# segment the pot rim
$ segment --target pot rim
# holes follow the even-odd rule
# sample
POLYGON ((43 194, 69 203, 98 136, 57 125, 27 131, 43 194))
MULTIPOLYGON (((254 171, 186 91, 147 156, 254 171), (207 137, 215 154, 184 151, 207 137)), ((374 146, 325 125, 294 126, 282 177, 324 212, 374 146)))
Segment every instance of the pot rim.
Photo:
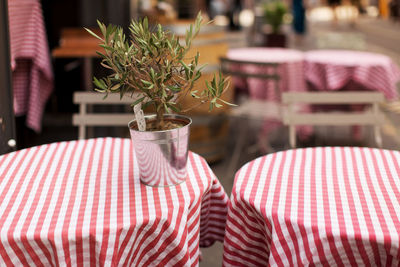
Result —
MULTIPOLYGON (((134 123, 136 123, 136 119, 134 119, 128 122, 128 126, 129 130, 136 132, 140 132, 145 133, 143 132, 150 133, 166 133, 174 131, 188 127, 192 124, 192 120, 189 116, 177 114, 164 114, 164 117, 168 117, 170 119, 176 119, 183 120, 186 122, 187 122, 184 126, 177 128, 167 130, 149 131, 140 131, 130 126, 134 123)), ((156 118, 156 114, 150 114, 144 116, 146 121, 148 121, 150 119, 156 118)))

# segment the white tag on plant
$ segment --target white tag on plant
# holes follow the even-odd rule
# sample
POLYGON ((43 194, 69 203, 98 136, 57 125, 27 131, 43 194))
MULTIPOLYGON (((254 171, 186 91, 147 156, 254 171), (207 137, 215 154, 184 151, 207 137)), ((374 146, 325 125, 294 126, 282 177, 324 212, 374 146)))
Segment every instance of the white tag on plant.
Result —
POLYGON ((136 121, 138 126, 138 130, 141 131, 145 131, 146 129, 146 124, 143 111, 141 107, 141 103, 138 104, 134 106, 134 110, 136 121))

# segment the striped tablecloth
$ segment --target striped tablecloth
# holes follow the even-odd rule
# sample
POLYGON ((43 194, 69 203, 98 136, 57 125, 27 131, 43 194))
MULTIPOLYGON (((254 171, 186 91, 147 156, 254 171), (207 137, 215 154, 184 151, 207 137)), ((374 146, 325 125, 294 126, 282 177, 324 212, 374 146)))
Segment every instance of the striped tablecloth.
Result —
POLYGON ((8 0, 11 58, 11 63, 13 84, 14 102, 14 111, 17 116, 27 115, 26 125, 37 132, 41 132, 42 117, 46 103, 53 89, 53 76, 47 39, 42 13, 41 5, 39 0, 8 0))
POLYGON ((224 266, 232 266, 316 266, 399 266, 400 262, 400 152, 367 148, 334 147, 291 150, 272 154, 257 159, 243 166, 237 173, 229 206, 224 247, 224 266))
POLYGON ((157 266, 197 266, 200 257, 199 246, 208 246, 217 240, 223 240, 228 199, 222 187, 203 158, 193 153, 189 153, 187 181, 177 186, 160 188, 146 186, 140 183, 136 159, 134 155, 130 139, 102 138, 77 141, 55 143, 18 151, 0 157, 0 266, 41 266, 87 265, 96 266, 157 266))
POLYGON ((400 81, 400 69, 389 57, 385 55, 366 52, 339 50, 317 50, 305 52, 305 67, 304 71, 306 80, 312 85, 315 90, 323 91, 340 90, 347 86, 349 90, 370 90, 382 92, 387 99, 397 99, 398 96, 396 83, 400 81))
MULTIPOLYGON (((278 85, 279 92, 276 92, 274 81, 267 81, 262 79, 254 78, 243 79, 237 78, 234 79, 235 86, 241 89, 247 91, 251 98, 265 100, 275 102, 280 102, 282 96, 278 93, 287 92, 303 92, 307 91, 304 75, 304 56, 303 52, 297 50, 282 48, 273 48, 252 47, 248 48, 238 48, 229 50, 227 55, 228 59, 254 62, 275 63, 279 64, 277 71, 280 78, 278 85)), ((263 125, 258 138, 261 140, 267 139, 267 134, 281 125, 281 121, 269 119, 263 125)), ((249 73, 266 73, 273 74, 273 69, 269 68, 244 65, 240 67, 246 68, 245 71, 249 73)), ((311 134, 313 130, 310 126, 297 126, 301 138, 305 138, 311 134)), ((308 111, 309 107, 305 105, 301 108, 304 111, 308 111)), ((261 149, 266 151, 266 148, 261 149)), ((264 141, 258 142, 263 143, 264 141)))
MULTIPOLYGON (((299 91, 301 92, 306 91, 306 86, 304 77, 303 62, 304 57, 302 52, 296 50, 280 48, 266 48, 256 47, 254 48, 238 48, 229 50, 227 55, 228 59, 247 61, 272 63, 276 63, 280 64, 277 71, 280 77, 279 86, 280 92, 295 91, 299 91)), ((260 79, 254 78, 250 78, 245 81, 249 94, 252 98, 269 100, 270 101, 280 101, 280 95, 276 95, 274 83, 270 83, 260 79)), ((256 73, 266 71, 262 68, 259 70, 250 69, 245 71, 256 73)), ((235 79, 235 85, 244 86, 242 80, 235 79)))

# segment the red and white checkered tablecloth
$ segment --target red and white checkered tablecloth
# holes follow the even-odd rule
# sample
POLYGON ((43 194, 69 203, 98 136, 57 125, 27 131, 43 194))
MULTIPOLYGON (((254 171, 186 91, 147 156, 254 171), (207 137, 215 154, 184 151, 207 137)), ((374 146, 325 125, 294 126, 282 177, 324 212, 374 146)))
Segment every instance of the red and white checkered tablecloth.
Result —
POLYGON ((291 150, 272 154, 257 159, 246 164, 237 172, 229 206, 224 245, 224 266, 399 266, 400 262, 400 152, 367 148, 335 147, 326 147, 291 150))
POLYGON ((42 117, 46 102, 52 92, 53 86, 53 76, 47 39, 43 19, 40 1, 36 0, 9 0, 8 4, 11 54, 11 63, 13 83, 14 103, 14 111, 17 116, 23 115, 27 115, 26 125, 39 133, 41 131, 42 117))
POLYGON ((223 241, 228 199, 221 185, 203 158, 193 153, 189 153, 188 166, 188 177, 185 183, 170 187, 149 187, 140 183, 137 163, 133 151, 131 140, 114 138, 93 139, 49 144, 18 151, 0 157, 0 240, 0 266, 61 266, 65 265, 116 266, 194 266, 198 265, 200 255, 199 246, 210 246, 215 240, 223 241))
MULTIPOLYGON (((264 48, 257 47, 253 48, 245 48, 229 49, 227 56, 228 58, 234 60, 239 60, 257 62, 276 63, 280 64, 277 71, 280 77, 279 86, 280 92, 286 92, 290 91, 301 92, 306 91, 306 86, 304 77, 303 62, 304 57, 302 52, 296 50, 280 48, 264 48)), ((273 82, 267 82, 263 80, 255 78, 250 78, 245 81, 249 92, 250 97, 258 99, 265 99, 271 101, 276 101, 280 100, 280 95, 276 95, 275 88, 273 82)), ((250 73, 261 73, 269 70, 270 69, 265 70, 263 67, 243 66, 250 73)), ((235 79, 235 84, 243 87, 242 81, 238 79, 235 79)))
POLYGON ((315 90, 326 91, 339 90, 349 85, 349 90, 370 90, 382 92, 387 99, 398 99, 397 87, 396 83, 400 82, 400 69, 389 57, 385 55, 366 52, 339 50, 317 50, 305 52, 305 76, 307 81, 312 85, 315 90))

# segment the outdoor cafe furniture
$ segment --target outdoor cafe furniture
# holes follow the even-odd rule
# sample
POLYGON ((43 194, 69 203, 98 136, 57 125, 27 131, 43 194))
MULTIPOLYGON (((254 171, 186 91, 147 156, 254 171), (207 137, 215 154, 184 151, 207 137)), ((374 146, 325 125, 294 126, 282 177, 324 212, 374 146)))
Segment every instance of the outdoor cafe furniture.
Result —
MULTIPOLYGON (((279 86, 279 92, 294 91, 306 91, 306 86, 304 78, 303 65, 303 61, 304 57, 302 52, 296 50, 280 48, 269 48, 253 47, 251 48, 241 48, 231 49, 228 51, 227 58, 233 60, 267 63, 275 63, 279 64, 277 71, 278 76, 280 77, 279 86)), ((269 100, 272 101, 280 101, 280 95, 276 92, 273 82, 269 83, 259 79, 249 78, 244 81, 235 80, 235 85, 241 87, 247 86, 248 93, 252 98, 269 100)), ((259 69, 254 69, 254 67, 250 66, 250 72, 263 72, 263 66, 259 69)))
POLYGON ((313 90, 320 91, 349 90, 369 90, 382 92, 388 100, 396 100, 398 97, 397 88, 397 84, 400 80, 400 68, 393 62, 391 58, 385 55, 367 52, 340 50, 314 50, 305 53, 304 73, 306 81, 311 85, 313 90))
MULTIPOLYGON (((280 106, 282 92, 302 92, 307 91, 304 75, 304 68, 303 64, 304 58, 303 52, 297 50, 282 48, 248 47, 244 48, 229 49, 227 56, 229 60, 248 62, 254 62, 254 64, 241 64, 238 71, 251 74, 274 75, 278 76, 278 80, 267 80, 254 77, 248 77, 244 80, 234 76, 233 82, 239 93, 242 91, 248 94, 250 99, 254 99, 258 101, 274 102, 275 104, 280 106), (275 68, 258 65, 261 63, 272 64, 278 65, 275 68)), ((281 124, 281 118, 277 119, 272 119, 268 118, 263 125, 258 137, 262 150, 268 151, 268 143, 266 135, 281 124)), ((300 137, 303 139, 311 134, 313 128, 306 126, 299 126, 300 137)), ((308 106, 302 106, 301 110, 308 110, 308 106)), ((264 113, 271 113, 269 109, 264 109, 264 113)), ((258 110, 255 106, 256 112, 258 110)))
POLYGON ((17 1, 8 1, 9 21, 10 43, 11 62, 14 102, 14 111, 16 116, 26 115, 26 125, 37 132, 40 132, 42 123, 42 117, 46 103, 53 89, 53 75, 50 60, 50 56, 40 1, 34 0, 19 0, 17 1))
POLYGON ((18 151, 0 157, 0 265, 5 266, 32 266, 87 265, 106 266, 117 265, 140 266, 158 265, 163 266, 193 266, 198 264, 200 255, 199 246, 208 246, 217 240, 223 240, 228 199, 221 185, 203 158, 193 153, 189 153, 188 164, 188 175, 186 181, 176 186, 166 187, 151 187, 141 184, 139 180, 138 167, 130 139, 108 138, 98 138, 49 144, 18 151))
POLYGON ((400 152, 368 148, 344 147, 320 147, 284 151, 261 157, 246 164, 237 172, 229 206, 224 245, 224 266, 399 266, 400 259, 400 152))
MULTIPOLYGON (((310 89, 314 91, 322 91, 326 92, 339 90, 352 91, 374 91, 383 93, 387 100, 398 100, 397 84, 400 80, 400 68, 393 62, 391 58, 385 55, 368 52, 341 50, 314 50, 305 53, 304 72, 305 78, 310 89)), ((353 139, 360 139, 361 135, 361 128, 357 127, 353 127, 353 139)), ((365 108, 361 105, 354 105, 349 108, 354 111, 360 111, 365 108)))

